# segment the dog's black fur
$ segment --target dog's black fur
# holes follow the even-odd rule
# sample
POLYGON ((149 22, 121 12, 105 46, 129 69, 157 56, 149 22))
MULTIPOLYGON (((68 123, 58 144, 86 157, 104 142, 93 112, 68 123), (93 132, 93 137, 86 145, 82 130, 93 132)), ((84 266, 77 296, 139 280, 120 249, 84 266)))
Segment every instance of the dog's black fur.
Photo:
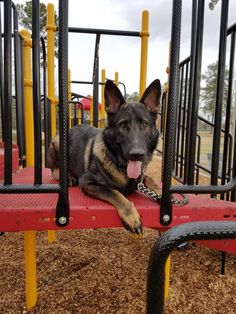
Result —
MULTIPOLYGON (((156 125, 156 121, 161 93, 160 81, 156 80, 146 89, 139 103, 126 103, 120 91, 114 83, 108 80, 105 85, 105 105, 108 118, 107 126, 103 129, 99 129, 86 125, 76 126, 71 129, 69 133, 69 170, 70 176, 78 180, 81 188, 85 193, 96 198, 102 199, 112 204, 117 210, 119 215, 122 220, 125 227, 132 232, 138 234, 142 234, 142 227, 139 213, 132 203, 127 200, 123 195, 133 192, 136 188, 141 176, 140 167, 135 165, 142 164, 142 169, 146 167, 152 157, 152 154, 156 147, 159 134, 156 125), (130 171, 135 173, 129 179, 130 171)), ((48 153, 48 163, 54 177, 58 179, 59 173, 59 166, 58 153, 59 147, 58 136, 51 143, 48 153)), ((157 191, 158 187, 150 177, 143 176, 145 185, 157 191)))

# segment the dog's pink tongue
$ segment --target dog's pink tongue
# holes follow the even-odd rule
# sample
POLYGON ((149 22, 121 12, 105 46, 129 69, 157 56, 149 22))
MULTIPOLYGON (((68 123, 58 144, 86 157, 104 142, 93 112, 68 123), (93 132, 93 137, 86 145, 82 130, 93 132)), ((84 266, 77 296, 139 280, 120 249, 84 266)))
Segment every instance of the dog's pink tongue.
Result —
POLYGON ((129 178, 137 179, 141 173, 141 168, 142 162, 140 161, 133 161, 129 160, 128 163, 127 170, 127 174, 129 178))

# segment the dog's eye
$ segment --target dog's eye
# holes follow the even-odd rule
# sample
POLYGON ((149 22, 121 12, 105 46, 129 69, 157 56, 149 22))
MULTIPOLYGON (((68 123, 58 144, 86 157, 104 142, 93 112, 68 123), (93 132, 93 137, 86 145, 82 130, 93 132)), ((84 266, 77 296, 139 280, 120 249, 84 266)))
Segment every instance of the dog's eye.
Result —
POLYGON ((149 122, 145 120, 141 120, 143 121, 140 123, 142 123, 142 127, 145 128, 147 128, 149 126, 149 122))
POLYGON ((128 128, 128 121, 124 120, 123 120, 119 122, 119 127, 125 130, 129 129, 128 128))

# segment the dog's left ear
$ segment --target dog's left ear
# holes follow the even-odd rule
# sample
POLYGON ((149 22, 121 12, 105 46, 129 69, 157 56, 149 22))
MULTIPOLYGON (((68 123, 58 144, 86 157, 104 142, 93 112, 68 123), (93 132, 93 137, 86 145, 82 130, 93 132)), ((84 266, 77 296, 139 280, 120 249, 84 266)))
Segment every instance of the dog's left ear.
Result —
POLYGON ((104 96, 105 98, 105 109, 108 114, 116 112, 123 103, 125 103, 125 100, 122 94, 119 89, 111 80, 107 80, 105 84, 104 96))
POLYGON ((143 96, 141 97, 140 102, 141 103, 145 104, 146 107, 149 112, 158 113, 160 104, 161 91, 161 87, 160 80, 158 79, 156 79, 148 86, 144 92, 143 96))

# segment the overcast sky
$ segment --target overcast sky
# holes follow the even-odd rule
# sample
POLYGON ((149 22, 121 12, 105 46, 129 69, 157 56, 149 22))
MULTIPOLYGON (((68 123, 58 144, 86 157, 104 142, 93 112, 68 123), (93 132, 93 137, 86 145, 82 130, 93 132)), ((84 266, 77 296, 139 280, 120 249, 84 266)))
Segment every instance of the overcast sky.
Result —
MULTIPOLYGON (((89 0, 83 1, 69 0, 69 26, 80 27, 113 29, 135 31, 141 31, 141 16, 143 10, 149 10, 149 27, 150 35, 149 39, 148 60, 147 85, 156 78, 159 78, 163 84, 167 79, 166 70, 168 63, 168 57, 171 23, 171 18, 172 0, 139 0, 133 1, 121 0, 117 1, 111 0, 89 0)), ((101 37, 100 46, 100 69, 106 69, 106 74, 107 78, 114 79, 115 71, 119 72, 119 80, 125 83, 127 87, 127 92, 131 93, 139 90, 140 58, 140 38, 121 37, 116 36, 114 37, 105 35, 101 37)), ((95 42, 95 36, 86 34, 73 34, 69 35, 69 64, 72 74, 72 80, 81 80, 92 81, 93 62, 95 42)), ((207 65, 217 60, 218 52, 219 28, 221 0, 217 5, 214 11, 209 10, 208 5, 210 0, 206 0, 205 15, 204 45, 203 48, 203 72, 207 65)), ((181 50, 181 59, 186 58, 190 52, 191 6, 192 1, 188 0, 183 0, 181 50)), ((229 26, 236 22, 236 0, 230 0, 229 15, 229 26)), ((72 90, 81 94, 92 94, 92 86, 73 85, 72 90)), ((45 3, 52 2, 58 11, 58 1, 54 0, 50 1, 41 1, 45 3)), ((14 3, 25 3, 21 0, 18 0, 14 3)))

